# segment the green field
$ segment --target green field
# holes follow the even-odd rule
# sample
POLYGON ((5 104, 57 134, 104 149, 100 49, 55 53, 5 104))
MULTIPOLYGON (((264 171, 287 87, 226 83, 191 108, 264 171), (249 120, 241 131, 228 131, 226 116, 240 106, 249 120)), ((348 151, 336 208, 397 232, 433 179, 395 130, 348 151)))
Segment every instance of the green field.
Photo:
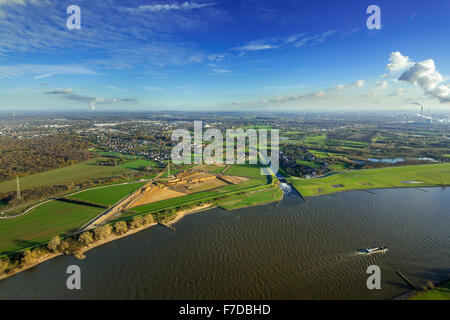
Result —
POLYGON ((326 135, 324 134, 320 135, 316 135, 310 136, 305 137, 304 142, 306 145, 311 146, 323 145, 326 140, 326 135))
POLYGON ((318 164, 313 161, 301 160, 296 160, 296 162, 298 165, 302 165, 312 168, 319 168, 322 166, 318 164))
POLYGON ((145 205, 133 208, 132 211, 139 213, 144 213, 153 211, 165 208, 172 207, 183 204, 187 202, 209 198, 217 195, 220 193, 213 191, 204 191, 179 197, 171 199, 165 200, 160 201, 145 205))
POLYGON ((231 175, 245 177, 260 179, 265 179, 265 176, 260 174, 260 165, 241 165, 235 164, 228 170, 226 172, 227 175, 231 175))
POLYGON ((265 189, 254 191, 249 192, 243 195, 236 195, 219 202, 219 206, 225 209, 229 210, 247 207, 249 206, 260 205, 269 203, 281 200, 283 196, 283 191, 278 187, 269 188, 271 187, 265 189))
POLYGON ((314 150, 310 149, 312 150, 307 150, 316 157, 319 158, 326 158, 328 156, 326 152, 319 150, 314 150))
POLYGON ((339 140, 327 139, 327 137, 324 133, 320 135, 314 135, 305 137, 303 141, 309 147, 315 147, 319 146, 326 147, 341 147, 342 149, 355 150, 359 150, 367 146, 369 144, 365 142, 354 141, 348 140, 339 140))
POLYGON ((102 212, 105 209, 61 201, 51 201, 40 206, 31 212, 23 216, 11 219, 0 219, 0 255, 10 252, 36 245, 49 240, 53 235, 62 235, 70 232, 75 229, 80 227, 102 212))
POLYGON ((344 172, 321 178, 313 179, 299 179, 289 178, 288 181, 304 196, 313 196, 351 190, 381 188, 404 187, 416 187, 431 186, 450 185, 450 163, 440 164, 396 167, 383 168, 379 169, 355 170, 344 172), (424 182, 419 184, 414 184, 402 183, 402 181, 409 181, 424 182))
MULTIPOLYGON (((126 173, 131 173, 131 170, 124 168, 109 166, 104 166, 96 165, 96 162, 101 159, 94 159, 70 166, 27 176, 20 179, 20 185, 22 190, 37 187, 72 183, 72 182, 76 183, 90 181, 94 179, 98 179, 111 177, 126 173)), ((16 190, 16 179, 0 182, 0 192, 7 192, 16 190)))
POLYGON ((140 188, 145 182, 141 182, 139 183, 135 183, 119 185, 106 187, 102 187, 97 189, 89 190, 84 191, 68 197, 68 198, 72 199, 76 199, 98 204, 106 206, 111 206, 126 196, 130 194, 140 188))
POLYGON ((95 153, 101 156, 108 157, 120 158, 127 159, 131 159, 136 160, 141 158, 141 157, 136 155, 132 155, 115 152, 98 151, 95 153))
POLYGON ((158 163, 153 161, 142 159, 138 159, 140 160, 136 160, 117 165, 119 167, 127 169, 139 170, 143 167, 150 166, 157 166, 158 164, 158 163))
POLYGON ((450 300, 450 282, 448 282, 440 286, 433 290, 427 292, 421 293, 413 297, 411 300, 450 300))

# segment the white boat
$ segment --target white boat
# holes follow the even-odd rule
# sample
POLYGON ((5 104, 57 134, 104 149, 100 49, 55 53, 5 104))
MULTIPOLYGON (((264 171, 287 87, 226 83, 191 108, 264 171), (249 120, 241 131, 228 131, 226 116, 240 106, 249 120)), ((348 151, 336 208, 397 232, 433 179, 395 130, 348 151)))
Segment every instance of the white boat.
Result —
POLYGON ((388 251, 388 248, 383 246, 379 246, 381 247, 376 247, 364 249, 364 252, 368 254, 380 253, 384 253, 388 251))

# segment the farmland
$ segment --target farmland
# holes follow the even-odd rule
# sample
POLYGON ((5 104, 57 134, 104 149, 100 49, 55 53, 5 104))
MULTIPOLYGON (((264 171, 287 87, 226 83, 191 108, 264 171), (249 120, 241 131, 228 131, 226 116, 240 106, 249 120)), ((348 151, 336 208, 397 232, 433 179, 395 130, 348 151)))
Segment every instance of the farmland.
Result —
POLYGON ((158 163, 153 161, 143 159, 139 159, 137 160, 136 160, 128 162, 118 165, 118 167, 124 168, 127 169, 139 170, 144 167, 150 166, 154 166, 158 165, 158 163))
MULTIPOLYGON (((132 171, 126 168, 107 166, 101 166, 96 164, 101 158, 99 159, 94 159, 70 166, 52 170, 24 177, 20 179, 21 190, 25 190, 31 188, 45 186, 58 185, 90 181, 94 179, 99 179, 111 177, 132 172, 132 171)), ((0 183, 0 192, 7 192, 16 190, 16 180, 12 179, 0 183)))
POLYGON ((406 187, 412 187, 450 185, 450 163, 445 164, 425 165, 381 168, 379 169, 372 169, 354 170, 335 174, 321 178, 311 179, 289 178, 288 181, 305 197, 327 194, 344 191, 355 190, 381 188, 406 187), (421 182, 412 184, 407 182, 421 182))
POLYGON ((130 194, 140 188, 144 183, 140 182, 141 183, 134 183, 103 187, 98 188, 77 193, 68 197, 68 198, 81 200, 98 204, 106 206, 111 206, 126 196, 130 194))
POLYGON ((38 207, 31 212, 25 215, 11 219, 0 219, 0 255, 24 248, 36 245, 49 240, 52 236, 66 234, 78 228, 102 212, 105 209, 95 207, 54 200, 46 203, 38 207))
POLYGON ((246 177, 258 179, 265 178, 265 176, 260 174, 260 166, 258 165, 233 165, 230 169, 226 171, 226 174, 231 175, 246 177))

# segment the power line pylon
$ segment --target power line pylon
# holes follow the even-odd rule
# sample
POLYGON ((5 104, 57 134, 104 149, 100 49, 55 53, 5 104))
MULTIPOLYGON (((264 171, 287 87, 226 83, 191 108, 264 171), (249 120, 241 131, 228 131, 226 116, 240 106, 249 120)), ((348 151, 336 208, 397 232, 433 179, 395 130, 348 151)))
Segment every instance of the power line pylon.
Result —
POLYGON ((16 183, 17 187, 16 186, 17 192, 17 199, 20 203, 23 200, 21 194, 20 185, 19 178, 17 175, 16 179, 16 183))

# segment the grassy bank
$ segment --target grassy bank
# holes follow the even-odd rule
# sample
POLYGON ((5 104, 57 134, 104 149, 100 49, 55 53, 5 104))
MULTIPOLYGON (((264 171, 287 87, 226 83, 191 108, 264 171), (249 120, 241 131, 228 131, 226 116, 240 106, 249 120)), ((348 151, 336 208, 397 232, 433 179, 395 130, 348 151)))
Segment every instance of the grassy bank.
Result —
POLYGON ((91 190, 87 190, 79 193, 77 193, 68 197, 70 199, 75 199, 94 203, 106 206, 111 206, 119 201, 126 196, 132 193, 144 185, 144 182, 133 183, 113 186, 107 187, 103 187, 91 190))
MULTIPOLYGON (((76 230, 101 213, 105 209, 87 205, 87 203, 97 204, 108 207, 116 203, 139 188, 143 183, 138 183, 115 185, 96 188, 69 195, 69 199, 85 201, 86 205, 61 201, 50 201, 37 207, 25 215, 10 219, 0 219, 0 255, 32 247, 46 242, 53 236, 58 235, 63 236, 76 230)), ((122 217, 127 219, 133 216, 149 213, 156 214, 161 211, 166 210, 163 214, 169 217, 182 207, 194 206, 201 202, 212 201, 227 196, 269 186, 272 180, 264 176, 259 176, 259 167, 255 166, 236 166, 235 172, 248 177, 257 177, 236 185, 230 185, 220 188, 157 202, 135 208, 122 217)), ((92 166, 109 169, 115 167, 92 166)))
POLYGON ((289 178, 287 179, 304 197, 328 194, 345 191, 382 188, 407 187, 439 186, 446 185, 450 185, 450 163, 440 164, 407 166, 373 169, 355 170, 339 173, 325 177, 312 179, 289 178), (422 182, 412 184, 407 182, 422 182))
POLYGON ((242 195, 235 195, 228 198, 224 200, 218 202, 218 206, 225 209, 230 210, 253 206, 266 204, 282 200, 283 196, 282 190, 277 186, 267 188, 248 192, 242 195))
POLYGON ((439 286, 433 290, 421 293, 418 294, 411 298, 411 300, 450 300, 450 281, 447 282, 439 286))
POLYGON ((152 161, 143 159, 139 159, 139 160, 130 161, 122 164, 119 164, 118 167, 124 168, 126 169, 139 170, 143 167, 151 166, 149 167, 159 166, 159 163, 152 161))
MULTIPOLYGON (((263 184, 255 187, 251 187, 245 191, 241 190, 237 191, 233 191, 219 198, 204 199, 200 201, 182 202, 169 210, 160 208, 153 212, 149 213, 137 213, 130 215, 124 215, 119 219, 112 221, 105 225, 78 235, 74 235, 65 239, 66 247, 57 252, 48 251, 47 242, 51 237, 47 233, 40 243, 34 242, 35 248, 21 252, 17 251, 9 258, 4 258, 0 259, 0 279, 7 277, 32 267, 47 260, 62 254, 68 254, 78 256, 83 256, 82 253, 92 248, 142 230, 153 225, 157 222, 170 224, 175 222, 182 218, 186 214, 214 207, 219 205, 226 208, 232 209, 252 205, 263 204, 280 200, 283 194, 279 187, 269 179, 270 184, 263 184), (88 244, 85 240, 89 240, 88 244)), ((37 218, 31 214, 23 217, 28 219, 37 218)), ((57 227, 53 231, 54 234, 61 234, 58 230, 62 229, 57 227)), ((17 221, 21 222, 23 227, 24 222, 19 219, 13 219, 9 221, 17 221)), ((76 204, 61 202, 63 204, 80 206, 76 204)), ((55 207, 47 209, 51 210, 55 214, 55 207)), ((53 205, 61 201, 52 201, 53 205)), ((67 211, 67 208, 61 208, 61 210, 67 211)), ((74 211, 80 212, 80 208, 74 211)), ((73 222, 78 226, 79 222, 73 222)), ((40 218, 44 218, 41 213, 40 218)), ((27 237, 31 234, 27 232, 27 237)), ((45 222, 41 220, 40 223, 45 222)))
POLYGON ((0 256, 4 254, 29 247, 36 246, 49 240, 52 236, 70 233, 96 216, 105 209, 96 207, 54 200, 46 203, 36 208, 26 215, 10 219, 0 219, 0 256))

